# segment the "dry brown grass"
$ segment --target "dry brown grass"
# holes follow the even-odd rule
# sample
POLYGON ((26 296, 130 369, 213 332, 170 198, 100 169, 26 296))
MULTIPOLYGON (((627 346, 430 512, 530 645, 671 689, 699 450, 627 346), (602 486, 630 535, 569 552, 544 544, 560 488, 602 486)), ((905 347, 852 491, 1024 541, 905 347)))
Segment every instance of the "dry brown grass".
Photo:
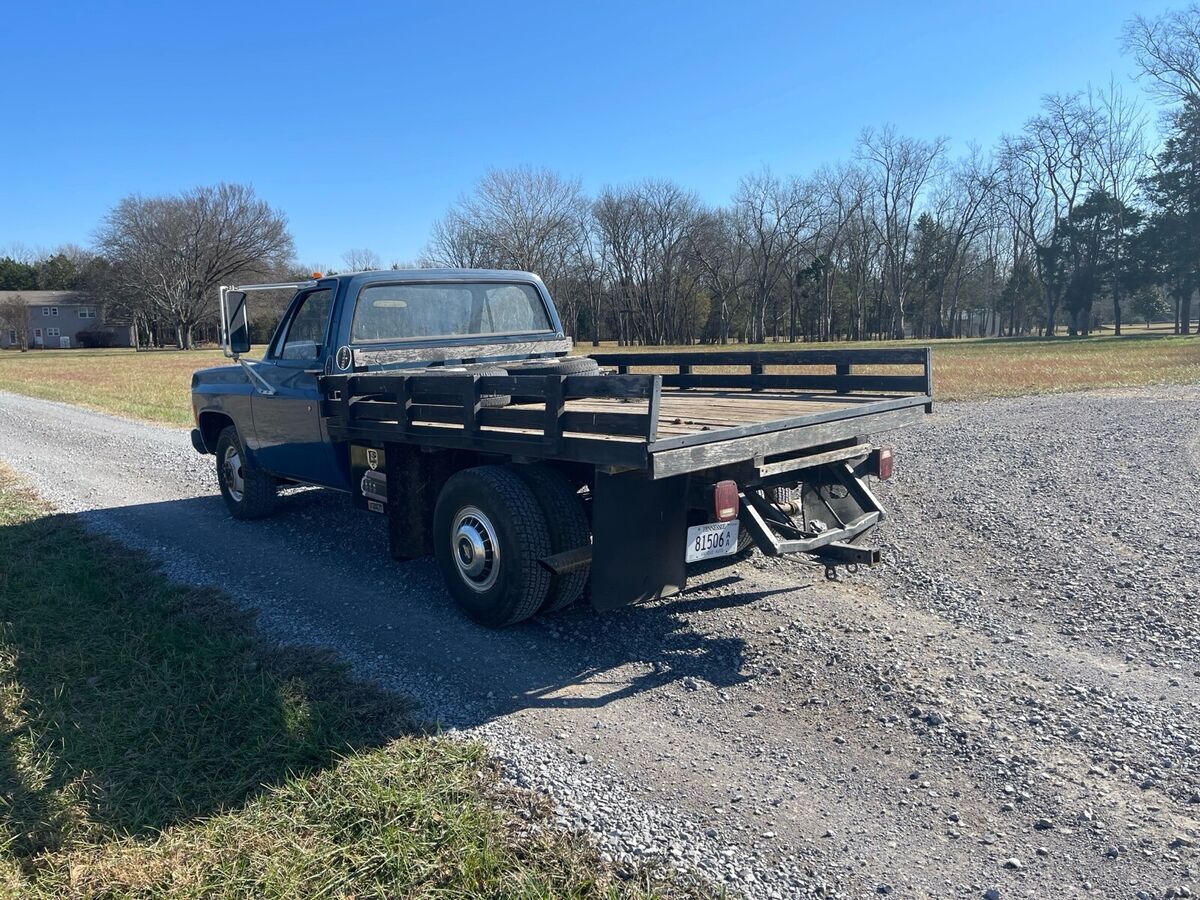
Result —
POLYGON ((934 354, 935 390, 939 397, 947 400, 1062 392, 1093 388, 1133 386, 1162 383, 1190 383, 1200 381, 1200 337, 1163 335, 1074 339, 963 343, 936 347, 934 354))
POLYGON ((189 395, 192 371, 227 362, 218 350, 137 352, 123 349, 89 350, 80 349, 0 353, 0 389, 58 401, 67 402, 134 418, 176 425, 189 425, 192 420, 189 395))
MULTIPOLYGON (((1088 338, 961 340, 926 342, 737 345, 676 348, 703 351, 758 349, 787 349, 918 346, 933 346, 935 393, 939 400, 960 400, 1163 383, 1200 382, 1200 335, 1180 336, 1137 330, 1120 338, 1109 335, 1088 338)), ((191 423, 189 395, 191 374, 195 369, 227 362, 217 350, 193 351, 68 350, 0 353, 0 389, 71 403, 131 417, 185 427, 191 423)), ((663 347, 619 348, 607 343, 599 351, 663 351, 663 347)), ((592 352, 591 345, 580 344, 578 353, 592 352)))

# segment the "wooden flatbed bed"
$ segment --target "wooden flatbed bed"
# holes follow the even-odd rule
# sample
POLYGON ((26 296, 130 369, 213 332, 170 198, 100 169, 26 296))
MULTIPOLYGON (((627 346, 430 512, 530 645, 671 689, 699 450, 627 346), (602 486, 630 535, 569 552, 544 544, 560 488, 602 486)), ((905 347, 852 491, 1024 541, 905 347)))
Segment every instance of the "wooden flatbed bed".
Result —
POLYGON ((447 375, 405 374, 401 369, 322 377, 322 413, 331 439, 370 443, 412 443, 532 458, 553 458, 596 465, 608 471, 645 470, 654 479, 830 444, 915 423, 932 405, 930 353, 924 348, 888 350, 642 353, 593 355, 599 364, 616 368, 617 374, 594 376, 447 375), (767 367, 794 369, 833 368, 834 372, 770 372, 767 367), (664 373, 631 373, 636 367, 675 369, 664 373), (915 373, 892 374, 897 367, 920 369, 915 373), (501 406, 487 400, 496 397, 513 399, 501 406), (870 373, 855 373, 855 366, 870 366, 870 373))

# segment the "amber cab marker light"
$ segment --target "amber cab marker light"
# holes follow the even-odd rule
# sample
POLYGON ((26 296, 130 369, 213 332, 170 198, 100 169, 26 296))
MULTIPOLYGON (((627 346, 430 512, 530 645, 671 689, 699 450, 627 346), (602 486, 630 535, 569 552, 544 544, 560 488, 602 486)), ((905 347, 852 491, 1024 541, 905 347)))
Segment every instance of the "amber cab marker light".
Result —
POLYGON ((310 276, 314 279, 319 279, 323 277, 323 273, 319 272, 312 272, 310 276))

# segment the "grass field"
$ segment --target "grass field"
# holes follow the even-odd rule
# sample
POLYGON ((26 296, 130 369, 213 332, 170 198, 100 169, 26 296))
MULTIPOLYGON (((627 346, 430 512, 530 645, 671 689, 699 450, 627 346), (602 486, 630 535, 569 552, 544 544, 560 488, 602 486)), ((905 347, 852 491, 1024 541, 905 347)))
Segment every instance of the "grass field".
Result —
MULTIPOLYGON (((916 346, 932 345, 936 396, 942 400, 961 400, 1160 383, 1200 382, 1200 337, 1134 331, 1120 338, 1109 335, 1086 338, 958 340, 931 342, 890 342, 883 344, 761 344, 762 349, 916 346)), ((0 354, 0 389, 78 404, 131 417, 181 426, 192 423, 189 400, 190 376, 194 369, 227 362, 217 350, 193 351, 68 350, 0 354)), ((698 346, 690 350, 754 349, 746 344, 724 347, 698 346)), ((668 348, 619 348, 606 344, 601 351, 663 350, 668 348)), ((579 345, 579 353, 592 351, 590 345, 579 345)))
POLYGON ((0 815, 0 896, 45 897, 652 897, 685 891, 651 883, 646 873, 614 874, 583 841, 543 826, 545 811, 530 796, 501 788, 481 748, 424 734, 413 727, 400 700, 353 679, 328 656, 315 651, 271 646, 257 637, 251 620, 222 596, 170 584, 145 557, 83 530, 70 516, 54 515, 0 467, 0 815))
POLYGON ((189 396, 191 374, 196 369, 228 362, 219 350, 179 351, 86 350, 79 349, 0 353, 0 389, 81 405, 134 418, 182 426, 192 424, 189 396))

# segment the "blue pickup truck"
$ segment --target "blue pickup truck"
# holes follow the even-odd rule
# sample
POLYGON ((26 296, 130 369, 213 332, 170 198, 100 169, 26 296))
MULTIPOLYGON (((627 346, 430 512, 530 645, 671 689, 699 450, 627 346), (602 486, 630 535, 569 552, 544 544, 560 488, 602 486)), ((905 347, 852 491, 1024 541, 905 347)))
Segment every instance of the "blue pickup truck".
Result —
POLYGON ((892 453, 873 444, 872 435, 913 423, 932 408, 930 351, 919 349, 614 352, 575 356, 544 283, 533 273, 497 270, 433 269, 359 273, 289 283, 222 287, 219 298, 224 351, 236 364, 198 370, 192 377, 195 450, 215 456, 220 491, 231 516, 247 520, 271 514, 281 485, 313 485, 346 492, 357 507, 386 517, 391 555, 400 561, 433 554, 451 595, 471 619, 494 628, 565 607, 585 596, 600 610, 671 596, 682 591, 689 572, 733 562, 756 549, 770 555, 809 554, 837 578, 837 567, 876 564, 880 553, 864 541, 884 515, 868 483, 891 475, 892 453), (260 359, 249 359, 248 298, 265 290, 295 293, 260 359))

